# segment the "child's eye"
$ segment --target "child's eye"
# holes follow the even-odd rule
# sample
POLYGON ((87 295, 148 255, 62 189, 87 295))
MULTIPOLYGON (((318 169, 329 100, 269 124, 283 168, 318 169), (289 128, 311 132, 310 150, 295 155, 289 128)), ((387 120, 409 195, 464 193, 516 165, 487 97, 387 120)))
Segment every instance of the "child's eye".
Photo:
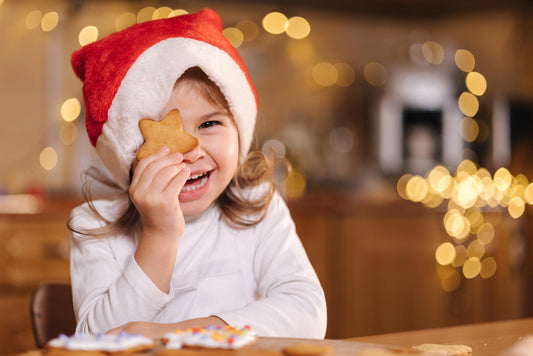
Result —
POLYGON ((200 128, 207 128, 222 124, 218 121, 212 120, 202 123, 199 127, 200 128))

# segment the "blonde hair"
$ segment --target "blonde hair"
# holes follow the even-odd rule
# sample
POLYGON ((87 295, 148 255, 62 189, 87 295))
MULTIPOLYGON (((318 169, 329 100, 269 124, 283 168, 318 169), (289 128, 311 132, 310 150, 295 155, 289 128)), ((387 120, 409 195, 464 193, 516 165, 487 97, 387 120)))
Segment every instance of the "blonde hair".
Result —
MULTIPOLYGON (((268 157, 260 151, 253 151, 239 164, 233 177, 229 184, 216 201, 225 221, 235 227, 240 228, 252 227, 262 221, 266 215, 269 205, 276 190, 276 186, 274 182, 274 171, 277 161, 272 155, 268 157), (242 190, 256 186, 264 186, 259 195, 254 194, 254 198, 245 198, 242 190)), ((130 231, 141 223, 140 215, 130 198, 127 190, 114 199, 123 199, 127 194, 128 202, 128 207, 116 221, 110 221, 101 215, 94 205, 91 192, 92 182, 97 181, 109 187, 118 188, 116 184, 105 177, 94 166, 85 171, 82 193, 91 210, 96 217, 106 224, 102 227, 88 230, 75 229, 71 218, 67 225, 70 230, 82 234, 96 237, 104 235, 130 231)), ((232 115, 227 101, 220 89, 199 67, 192 67, 185 71, 181 77, 177 80, 176 85, 184 82, 214 105, 232 115)), ((284 160, 282 164, 287 164, 284 160)))

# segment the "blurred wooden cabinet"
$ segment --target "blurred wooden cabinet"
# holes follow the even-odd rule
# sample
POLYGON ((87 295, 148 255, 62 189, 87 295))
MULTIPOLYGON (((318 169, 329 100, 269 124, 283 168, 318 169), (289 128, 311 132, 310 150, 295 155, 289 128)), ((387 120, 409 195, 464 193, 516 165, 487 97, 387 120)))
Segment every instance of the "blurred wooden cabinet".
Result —
POLYGON ((69 281, 68 242, 68 231, 66 226, 70 205, 62 211, 52 213, 25 215, 12 214, 0 215, 0 316, 0 354, 5 355, 30 349, 35 348, 30 319, 30 299, 33 289, 40 283, 46 281, 69 281))
POLYGON ((523 229, 524 225, 530 224, 531 213, 516 220, 510 218, 506 211, 498 212, 499 221, 495 228, 495 238, 486 248, 486 255, 494 258, 497 263, 497 272, 490 278, 484 279, 479 276, 473 279, 462 278, 459 288, 447 293, 443 288, 437 270, 435 250, 441 244, 452 240, 445 232, 442 221, 445 211, 426 208, 421 205, 397 199, 383 201, 341 194, 307 196, 304 200, 289 203, 300 236, 325 290, 328 306, 328 338, 340 338, 506 319, 528 316, 527 289, 530 284, 527 274, 527 250, 533 235, 531 230, 523 229))

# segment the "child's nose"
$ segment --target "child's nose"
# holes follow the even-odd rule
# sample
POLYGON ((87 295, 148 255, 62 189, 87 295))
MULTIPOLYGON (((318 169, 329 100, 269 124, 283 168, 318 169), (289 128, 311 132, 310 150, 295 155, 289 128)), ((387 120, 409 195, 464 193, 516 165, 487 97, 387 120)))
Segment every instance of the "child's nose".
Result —
POLYGON ((196 161, 205 156, 205 152, 202 147, 201 142, 200 143, 200 144, 192 150, 185 153, 184 156, 184 160, 188 163, 192 163, 196 161))

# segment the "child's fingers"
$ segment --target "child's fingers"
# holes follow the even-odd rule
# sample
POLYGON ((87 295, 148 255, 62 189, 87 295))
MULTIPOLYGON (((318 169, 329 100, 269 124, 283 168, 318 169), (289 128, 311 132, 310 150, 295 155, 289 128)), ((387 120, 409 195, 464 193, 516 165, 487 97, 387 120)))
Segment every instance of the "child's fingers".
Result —
POLYGON ((106 334, 117 334, 121 332, 124 328, 124 325, 117 327, 106 332, 106 334))
POLYGON ((166 190, 165 188, 165 192, 170 196, 174 196, 177 197, 185 184, 190 175, 191 171, 188 167, 183 168, 178 174, 176 174, 168 184, 166 190))
POLYGON ((133 166, 134 170, 134 176, 136 172, 142 173, 151 163, 152 163, 160 158, 165 156, 169 154, 170 150, 167 146, 164 146, 154 153, 153 154, 142 159, 140 161, 135 158, 135 162, 133 166))
POLYGON ((135 184, 141 174, 144 170, 149 164, 157 159, 157 158, 162 157, 170 152, 169 148, 165 146, 161 148, 153 154, 139 161, 136 160, 133 165, 133 175, 132 180, 130 184, 135 184))
POLYGON ((157 206, 166 205, 169 207, 177 204, 177 194, 168 193, 166 189, 175 176, 179 175, 183 177, 179 190, 183 186, 190 173, 190 171, 183 162, 183 155, 179 153, 156 157, 144 167, 139 167, 134 174, 135 178, 129 188, 129 193, 132 200, 139 210, 150 209, 157 206))
POLYGON ((185 171, 186 176, 186 180, 190 172, 190 170, 183 163, 176 165, 172 165, 165 167, 158 171, 153 180, 151 186, 152 189, 158 191, 165 191, 170 183, 176 176, 185 171))
POLYGON ((168 154, 168 150, 163 149, 147 157, 140 161, 135 170, 133 176, 132 180, 131 185, 139 184, 142 180, 149 185, 159 171, 165 167, 170 166, 176 165, 182 162, 184 156, 180 153, 168 154))

